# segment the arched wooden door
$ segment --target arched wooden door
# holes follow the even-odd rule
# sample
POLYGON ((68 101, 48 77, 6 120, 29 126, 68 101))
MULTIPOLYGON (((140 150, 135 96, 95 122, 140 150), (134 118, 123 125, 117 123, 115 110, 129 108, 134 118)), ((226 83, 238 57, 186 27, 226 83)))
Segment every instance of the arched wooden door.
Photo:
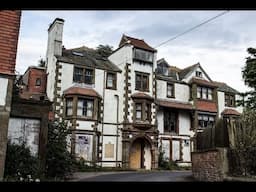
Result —
POLYGON ((144 139, 141 138, 137 139, 132 143, 132 145, 130 151, 130 168, 133 169, 151 169, 152 156, 151 153, 151 148, 150 144, 144 139))

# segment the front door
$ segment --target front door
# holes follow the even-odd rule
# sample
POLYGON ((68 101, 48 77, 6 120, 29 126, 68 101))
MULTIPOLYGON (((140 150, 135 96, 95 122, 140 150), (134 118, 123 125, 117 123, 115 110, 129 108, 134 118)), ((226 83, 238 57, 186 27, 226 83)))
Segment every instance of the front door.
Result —
POLYGON ((130 154, 130 168, 133 169, 151 169, 151 154, 150 145, 142 139, 138 139, 134 141, 131 147, 130 154))

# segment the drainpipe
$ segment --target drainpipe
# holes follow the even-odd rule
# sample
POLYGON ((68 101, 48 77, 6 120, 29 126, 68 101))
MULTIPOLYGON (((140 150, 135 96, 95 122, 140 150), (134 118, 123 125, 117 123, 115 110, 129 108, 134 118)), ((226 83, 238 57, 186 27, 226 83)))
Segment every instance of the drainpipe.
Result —
POLYGON ((118 131, 119 117, 119 96, 117 94, 113 95, 117 98, 117 108, 116 112, 117 110, 116 121, 116 167, 118 167, 118 131))
MULTIPOLYGON (((103 152, 103 136, 104 134, 103 135, 104 121, 104 105, 105 101, 104 103, 105 99, 105 95, 106 83, 105 84, 106 80, 106 72, 104 69, 103 87, 103 99, 102 97, 103 103, 103 107, 102 122, 102 128, 101 133, 102 137, 101 142, 102 143, 101 148, 101 152, 102 152, 103 152)), ((102 168, 102 164, 103 154, 104 153, 101 153, 101 166, 102 168)))

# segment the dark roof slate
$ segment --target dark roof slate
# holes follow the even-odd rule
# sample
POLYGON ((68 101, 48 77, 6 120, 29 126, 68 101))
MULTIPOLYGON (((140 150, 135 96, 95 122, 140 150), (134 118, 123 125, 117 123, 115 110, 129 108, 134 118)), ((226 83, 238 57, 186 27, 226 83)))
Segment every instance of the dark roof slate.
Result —
POLYGON ((71 49, 63 49, 62 52, 62 56, 56 56, 58 60, 62 62, 75 64, 89 67, 107 70, 118 72, 122 72, 121 71, 116 65, 106 58, 103 57, 99 54, 98 54, 96 50, 84 46, 82 47, 71 49))

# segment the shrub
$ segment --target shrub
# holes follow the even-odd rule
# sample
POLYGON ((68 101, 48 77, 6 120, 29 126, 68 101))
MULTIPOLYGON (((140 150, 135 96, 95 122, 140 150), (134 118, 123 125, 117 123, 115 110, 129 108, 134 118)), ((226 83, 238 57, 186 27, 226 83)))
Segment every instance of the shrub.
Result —
POLYGON ((5 166, 5 178, 8 182, 10 180, 19 181, 23 181, 21 180, 27 181, 31 181, 35 179, 40 177, 39 163, 39 159, 36 157, 32 156, 32 155, 29 148, 24 145, 26 144, 19 145, 8 142, 7 147, 6 157, 5 166))
POLYGON ((52 122, 49 124, 48 135, 48 139, 46 153, 46 177, 50 178, 61 179, 65 178, 67 176, 71 173, 72 169, 72 162, 73 162, 71 154, 68 152, 67 147, 67 136, 69 132, 67 128, 67 124, 64 122, 58 122, 54 121, 56 122, 52 122))

